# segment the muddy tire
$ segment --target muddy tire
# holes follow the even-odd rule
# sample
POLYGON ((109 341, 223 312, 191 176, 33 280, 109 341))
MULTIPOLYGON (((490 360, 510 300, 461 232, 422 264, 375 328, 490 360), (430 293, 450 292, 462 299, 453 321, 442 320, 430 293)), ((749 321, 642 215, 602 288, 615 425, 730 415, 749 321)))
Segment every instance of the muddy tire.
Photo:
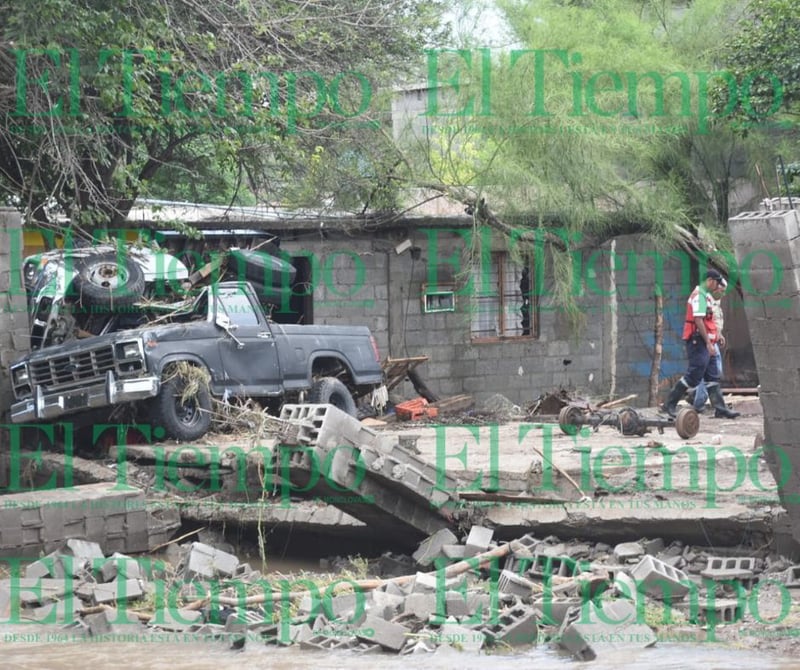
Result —
POLYGON ((579 407, 567 405, 561 409, 558 419, 560 429, 565 434, 572 436, 577 434, 581 424, 581 420, 584 412, 579 407))
POLYGON ((675 426, 677 434, 683 439, 689 439, 695 437, 699 430, 700 422, 699 415, 694 408, 688 407, 680 410, 677 415, 675 421, 675 426))
POLYGON ((116 308, 126 307, 138 301, 144 293, 145 285, 144 273, 139 265, 128 259, 122 258, 115 252, 107 252, 76 261, 76 275, 72 282, 72 292, 84 302, 94 306, 102 307, 112 311, 116 308))
POLYGON ((260 303, 272 306, 279 307, 288 306, 292 296, 292 292, 291 288, 284 289, 280 287, 265 285, 254 280, 248 280, 257 296, 260 303))
POLYGON ((323 377, 315 382, 309 393, 308 402, 314 404, 331 404, 350 415, 356 417, 357 415, 357 409, 355 401, 347 388, 342 382, 335 378, 331 377, 323 377))
POLYGON ((247 250, 233 250, 230 252, 231 260, 229 270, 233 270, 236 274, 236 278, 240 280, 247 280, 260 283, 261 285, 290 288, 295 279, 297 270, 289 261, 279 256, 259 251, 247 250))
POLYGON ((187 381, 179 376, 173 375, 162 382, 159 393, 151 402, 149 416, 153 425, 163 428, 165 432, 165 436, 180 441, 190 441, 198 439, 207 433, 211 424, 211 416, 209 411, 211 407, 211 400, 209 390, 201 386, 194 394, 184 400, 183 396, 187 381))

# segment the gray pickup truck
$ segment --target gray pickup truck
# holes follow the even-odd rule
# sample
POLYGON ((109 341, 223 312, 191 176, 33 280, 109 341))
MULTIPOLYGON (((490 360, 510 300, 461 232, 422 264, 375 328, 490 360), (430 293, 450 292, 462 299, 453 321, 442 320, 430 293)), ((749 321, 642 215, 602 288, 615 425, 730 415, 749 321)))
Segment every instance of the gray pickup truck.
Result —
POLYGON ((330 403, 355 415, 355 399, 379 388, 384 378, 375 340, 366 326, 281 325, 267 320, 253 287, 248 282, 222 282, 203 288, 193 299, 172 307, 146 325, 39 349, 9 367, 15 401, 10 411, 13 423, 39 422, 125 403, 135 403, 152 425, 163 427, 165 435, 179 440, 195 440, 210 430, 211 397, 250 397, 273 403, 296 402, 302 392, 307 402, 330 403), (201 374, 186 374, 187 366, 201 374))

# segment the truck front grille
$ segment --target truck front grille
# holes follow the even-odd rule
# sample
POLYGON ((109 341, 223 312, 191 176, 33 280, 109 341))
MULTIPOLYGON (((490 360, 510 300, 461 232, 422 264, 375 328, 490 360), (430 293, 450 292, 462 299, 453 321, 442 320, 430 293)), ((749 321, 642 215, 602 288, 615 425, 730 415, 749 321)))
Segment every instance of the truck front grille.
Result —
POLYGON ((72 386, 93 380, 104 378, 107 372, 114 369, 114 355, 112 345, 107 345, 96 349, 50 358, 46 360, 31 362, 30 367, 32 381, 34 385, 39 385, 46 389, 64 386, 72 386))

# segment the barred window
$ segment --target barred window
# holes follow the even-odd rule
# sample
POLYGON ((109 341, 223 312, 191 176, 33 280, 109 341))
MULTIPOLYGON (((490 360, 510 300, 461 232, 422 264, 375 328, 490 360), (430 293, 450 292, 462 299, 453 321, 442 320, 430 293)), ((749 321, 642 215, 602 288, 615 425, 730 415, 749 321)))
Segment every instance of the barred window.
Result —
POLYGON ((533 284, 534 273, 530 259, 518 264, 511 260, 508 253, 492 253, 490 264, 473 268, 472 277, 473 287, 471 305, 471 339, 476 340, 484 340, 534 337, 538 337, 538 313, 533 284))

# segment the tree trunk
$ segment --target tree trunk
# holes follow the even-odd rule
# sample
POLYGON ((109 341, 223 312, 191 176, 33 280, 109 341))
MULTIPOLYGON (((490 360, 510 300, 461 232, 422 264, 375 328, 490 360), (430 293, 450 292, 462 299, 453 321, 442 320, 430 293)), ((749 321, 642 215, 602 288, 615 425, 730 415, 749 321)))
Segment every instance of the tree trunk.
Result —
POLYGON ((660 372, 663 349, 663 298, 660 287, 657 286, 655 290, 654 350, 650 376, 648 407, 654 407, 658 405, 658 396, 660 372))

